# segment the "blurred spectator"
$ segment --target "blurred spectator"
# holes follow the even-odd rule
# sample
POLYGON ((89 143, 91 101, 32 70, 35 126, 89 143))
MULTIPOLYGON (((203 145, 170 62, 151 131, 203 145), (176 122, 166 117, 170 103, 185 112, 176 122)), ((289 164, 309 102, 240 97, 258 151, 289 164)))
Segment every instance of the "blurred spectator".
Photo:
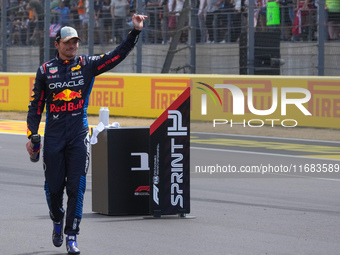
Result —
POLYGON ((39 1, 35 0, 30 0, 26 7, 29 12, 29 23, 28 27, 29 31, 27 40, 27 44, 36 44, 41 41, 41 34, 43 30, 44 20, 44 11, 43 7, 39 1))
POLYGON ((265 32, 263 31, 267 31, 267 25, 266 27, 267 19, 267 10, 266 6, 267 4, 267 0, 261 0, 257 2, 258 13, 257 16, 257 25, 258 31, 265 32))
MULTIPOLYGON (((185 0, 174 0, 176 1, 175 6, 174 13, 175 11, 176 20, 176 24, 178 24, 178 20, 180 16, 183 9, 184 3, 185 0)), ((188 31, 187 29, 182 31, 180 39, 180 42, 185 43, 187 40, 188 35, 188 31)), ((184 24, 184 26, 187 26, 187 24, 184 24)), ((180 27, 179 29, 181 29, 180 27)))
POLYGON ((295 19, 294 20, 292 32, 293 32, 293 39, 294 41, 302 39, 306 40, 309 38, 311 41, 312 37, 312 30, 314 25, 313 22, 313 15, 312 11, 314 7, 309 0, 301 1, 303 0, 297 0, 296 5, 295 19))
POLYGON ((335 40, 339 38, 340 28, 340 0, 326 0, 325 5, 326 3, 326 9, 328 13, 328 20, 327 22, 329 39, 331 40, 335 40))
POLYGON ((94 40, 95 44, 99 44, 101 42, 100 37, 101 21, 101 17, 102 7, 103 3, 102 0, 95 0, 94 3, 94 13, 95 23, 94 36, 94 40))
POLYGON ((224 0, 205 0, 206 2, 206 9, 205 7, 206 15, 206 25, 208 34, 208 38, 207 43, 213 43, 218 40, 218 31, 219 33, 218 25, 223 17, 221 14, 220 9, 221 9, 224 2, 224 0))
POLYGON ((44 27, 44 8, 42 4, 38 1, 36 0, 32 0, 27 4, 26 8, 31 11, 33 11, 33 18, 31 21, 33 24, 33 33, 31 37, 30 38, 30 42, 31 42, 36 45, 39 45, 39 57, 40 63, 41 65, 44 61, 44 39, 43 35, 44 27))
MULTIPOLYGON (((17 10, 15 13, 15 23, 13 27, 13 32, 15 29, 18 33, 18 44, 21 45, 26 45, 27 31, 28 16, 28 12, 26 8, 27 4, 25 1, 19 1, 18 3, 17 10)), ((17 39, 13 40, 16 41, 16 40, 17 39)), ((1 4, 1 0, 0 2, 1 4)))
POLYGON ((50 2, 51 19, 51 24, 56 24, 57 22, 57 14, 52 12, 52 10, 53 10, 57 7, 59 6, 59 0, 52 0, 51 4, 50 2))
POLYGON ((146 40, 147 42, 151 42, 158 43, 162 41, 160 32, 161 30, 161 19, 162 11, 161 0, 146 0, 146 10, 148 18, 147 23, 146 40))
POLYGON ((52 10, 59 6, 59 1, 61 0, 52 0, 50 4, 50 10, 52 10))
POLYGON ((220 25, 222 26, 220 35, 221 33, 222 38, 219 38, 220 43, 224 43, 232 41, 231 40, 231 32, 233 25, 233 20, 235 16, 235 8, 234 4, 235 4, 233 0, 225 0, 224 5, 223 3, 223 7, 221 10, 221 14, 224 16, 222 16, 220 25))
MULTIPOLYGON (((72 20, 71 24, 72 24, 77 31, 80 31, 81 27, 81 21, 79 15, 79 10, 78 6, 80 1, 78 0, 71 0, 70 4, 70 8, 72 20)), ((85 12, 85 9, 83 9, 81 10, 85 12)))
POLYGON ((202 43, 206 43, 208 34, 207 36, 206 20, 206 16, 205 5, 206 1, 202 0, 199 0, 199 5, 198 14, 198 23, 200 31, 200 42, 202 43))
MULTIPOLYGON (((248 17, 247 19, 248 11, 248 2, 247 2, 243 0, 233 0, 234 2, 234 6, 235 12, 232 21, 232 31, 231 40, 232 42, 239 41, 239 38, 242 31, 247 25, 248 23, 248 17)), ((258 2, 255 2, 254 10, 257 10, 257 6, 256 3, 258 2)), ((256 24, 255 20, 258 18, 254 17, 254 21, 256 24)))
POLYGON ((33 21, 34 18, 33 9, 29 8, 29 6, 27 3, 26 8, 28 10, 29 16, 28 14, 27 26, 27 30, 26 45, 30 45, 31 43, 30 39, 33 34, 34 30, 34 27, 35 25, 33 21))
POLYGON ((129 15, 131 18, 136 11, 136 4, 137 0, 128 0, 129 4, 130 13, 129 15))
POLYGON ((127 31, 126 32, 127 28, 126 22, 130 12, 129 7, 130 6, 128 1, 126 0, 112 0, 111 5, 111 14, 113 18, 114 22, 114 29, 116 41, 117 44, 121 43, 121 42, 126 35, 127 31))
POLYGON ((21 16, 22 18, 20 30, 20 40, 22 44, 22 45, 26 45, 27 31, 28 19, 29 21, 28 17, 28 13, 26 12, 24 12, 21 16))
POLYGON ((80 35, 82 39, 82 44, 86 44, 87 43, 88 35, 88 14, 86 10, 86 0, 79 0, 78 3, 77 7, 78 11, 78 15, 80 23, 80 29, 77 31, 80 31, 80 35))
POLYGON ((80 27, 80 22, 78 12, 78 4, 79 0, 70 0, 68 7, 69 7, 70 11, 70 23, 78 32, 78 30, 80 27))
MULTIPOLYGON (((168 0, 167 5, 168 14, 167 15, 167 27, 168 25, 167 36, 167 43, 171 43, 176 30, 177 25, 175 12, 173 11, 175 10, 176 0, 168 0)), ((164 38, 163 39, 163 43, 165 44, 166 42, 164 38)), ((166 22, 165 19, 164 22, 166 22)))
POLYGON ((279 29, 280 21, 280 11, 279 0, 267 0, 266 13, 266 24, 269 30, 272 31, 277 30, 279 29))
POLYGON ((168 35, 169 27, 168 29, 169 21, 169 15, 168 0, 161 0, 160 4, 162 8, 161 14, 161 23, 162 29, 161 27, 162 33, 162 44, 166 44, 168 40, 168 35))
POLYGON ((295 16, 295 12, 296 0, 286 0, 287 10, 288 8, 289 18, 292 25, 294 22, 295 16))
POLYGON ((95 23, 96 23, 95 26, 96 27, 98 28, 99 26, 99 20, 101 17, 102 5, 102 3, 103 5, 102 0, 95 0, 94 3, 94 7, 95 23))
POLYGON ((291 29, 294 19, 294 15, 291 15, 294 13, 291 13, 294 9, 293 1, 291 0, 282 0, 280 1, 281 5, 281 13, 282 21, 281 19, 282 30, 283 34, 281 35, 281 39, 285 41, 287 41, 291 39, 291 29))
MULTIPOLYGON (((27 12, 26 8, 26 4, 27 5, 26 1, 22 0, 20 2, 19 0, 19 5, 17 11, 18 16, 19 14, 19 18, 23 19, 25 15, 29 13, 27 12)), ((0 2, 1 4, 1 0, 0 2)))
POLYGON ((103 0, 102 9, 102 18, 104 33, 104 43, 108 44, 108 43, 112 42, 113 44, 112 31, 112 22, 113 22, 111 14, 111 0, 103 0))
POLYGON ((19 1, 17 0, 9 0, 9 9, 12 11, 16 12, 17 8, 19 5, 19 1))
POLYGON ((65 5, 65 1, 64 0, 60 0, 59 2, 59 6, 53 9, 52 12, 57 14, 57 23, 61 25, 62 26, 66 26, 70 25, 70 9, 65 5))
POLYGON ((13 24, 15 21, 15 14, 14 12, 10 12, 8 17, 7 20, 7 45, 12 45, 13 43, 13 24))
POLYGON ((20 38, 21 30, 21 20, 17 13, 15 11, 12 23, 12 44, 15 45, 21 45, 21 36, 20 38))
POLYGON ((174 11, 176 18, 177 16, 177 22, 178 20, 178 16, 179 18, 181 11, 182 13, 184 2, 184 0, 175 0, 174 11))

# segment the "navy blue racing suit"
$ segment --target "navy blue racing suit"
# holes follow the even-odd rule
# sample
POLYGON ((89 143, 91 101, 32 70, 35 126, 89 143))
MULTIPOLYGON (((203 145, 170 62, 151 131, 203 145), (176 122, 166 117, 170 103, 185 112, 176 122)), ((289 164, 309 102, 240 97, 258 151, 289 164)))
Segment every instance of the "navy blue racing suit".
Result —
POLYGON ((89 133, 87 118, 87 111, 89 100, 95 77, 111 69, 117 65, 126 57, 136 44, 140 31, 133 29, 122 43, 114 50, 99 56, 79 55, 70 60, 61 60, 59 56, 41 65, 37 71, 27 117, 27 134, 29 139, 32 134, 37 134, 43 111, 46 104, 46 122, 43 151, 43 156, 45 175, 45 191, 51 219, 57 222, 64 219, 63 198, 65 186, 68 198, 66 215, 65 234, 70 235, 78 234, 80 221, 82 217, 83 201, 86 185, 86 176, 89 165, 90 154, 89 133))

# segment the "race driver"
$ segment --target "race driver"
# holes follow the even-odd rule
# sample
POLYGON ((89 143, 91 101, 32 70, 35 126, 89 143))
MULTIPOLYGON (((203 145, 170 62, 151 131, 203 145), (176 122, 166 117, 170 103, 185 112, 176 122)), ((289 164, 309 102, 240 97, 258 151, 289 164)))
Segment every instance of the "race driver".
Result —
MULTIPOLYGON (((43 157, 45 174, 45 191, 50 217, 53 222, 52 242, 57 248, 63 244, 63 232, 66 236, 66 247, 68 254, 79 254, 80 252, 75 238, 79 233, 79 226, 82 216, 83 202, 86 184, 86 176, 89 165, 89 138, 87 118, 87 109, 91 92, 95 77, 111 69, 117 65, 126 57, 136 44, 146 16, 134 14, 132 18, 134 27, 123 42, 114 50, 100 56, 76 55, 80 39, 76 30, 71 27, 64 27, 59 30, 56 37, 55 46, 58 52, 56 57, 40 66, 37 71, 27 117, 27 134, 29 139, 33 134, 37 134, 43 111, 46 104, 46 125, 44 137, 43 157), (64 222, 65 211, 63 207, 63 196, 65 187, 68 198, 65 223, 64 222)), ((32 156, 31 139, 26 144, 27 152, 32 156)))

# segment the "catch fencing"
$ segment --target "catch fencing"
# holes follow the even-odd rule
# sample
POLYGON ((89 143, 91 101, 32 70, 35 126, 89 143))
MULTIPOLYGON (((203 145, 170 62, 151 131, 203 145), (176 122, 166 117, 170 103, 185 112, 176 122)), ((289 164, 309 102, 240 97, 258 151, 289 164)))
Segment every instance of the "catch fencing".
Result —
MULTIPOLYGON (((249 74, 325 76, 333 76, 338 75, 340 48, 340 24, 338 20, 331 20, 325 10, 324 1, 320 1, 318 6, 313 5, 299 9, 289 4, 262 7, 254 5, 254 1, 249 1, 249 6, 234 6, 227 0, 215 11, 200 6, 200 2, 192 0, 183 0, 183 6, 172 7, 169 3, 160 1, 155 5, 146 5, 140 0, 130 2, 123 17, 113 17, 108 12, 109 5, 104 2, 100 7, 96 6, 94 0, 90 0, 86 2, 86 20, 81 20, 75 7, 66 1, 71 11, 69 15, 69 25, 76 27, 82 39, 78 54, 99 55, 115 48, 132 27, 131 17, 133 13, 148 14, 138 45, 122 63, 111 71, 118 73, 186 73, 209 74, 249 74)), ((29 17, 30 13, 24 1, 18 1, 7 7, 7 1, 2 1, 1 20, 1 31, 0 72, 35 72, 40 64, 54 57, 55 52, 54 39, 55 33, 60 26, 56 14, 51 11, 51 1, 41 1, 44 12, 40 22, 42 30, 35 32, 34 23, 29 17)))

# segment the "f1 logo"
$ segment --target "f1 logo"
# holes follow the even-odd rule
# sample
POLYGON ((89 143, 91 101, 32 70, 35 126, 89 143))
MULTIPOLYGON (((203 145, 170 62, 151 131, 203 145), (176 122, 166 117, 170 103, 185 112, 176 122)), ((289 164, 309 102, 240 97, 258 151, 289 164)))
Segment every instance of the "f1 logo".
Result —
POLYGON ((150 170, 149 165, 149 157, 148 153, 145 153, 142 152, 138 153, 131 153, 131 156, 139 156, 140 160, 140 166, 138 167, 133 167, 132 166, 131 171, 148 171, 150 170))
POLYGON ((153 185, 153 199, 156 204, 159 205, 159 191, 158 187, 154 184, 153 185))

